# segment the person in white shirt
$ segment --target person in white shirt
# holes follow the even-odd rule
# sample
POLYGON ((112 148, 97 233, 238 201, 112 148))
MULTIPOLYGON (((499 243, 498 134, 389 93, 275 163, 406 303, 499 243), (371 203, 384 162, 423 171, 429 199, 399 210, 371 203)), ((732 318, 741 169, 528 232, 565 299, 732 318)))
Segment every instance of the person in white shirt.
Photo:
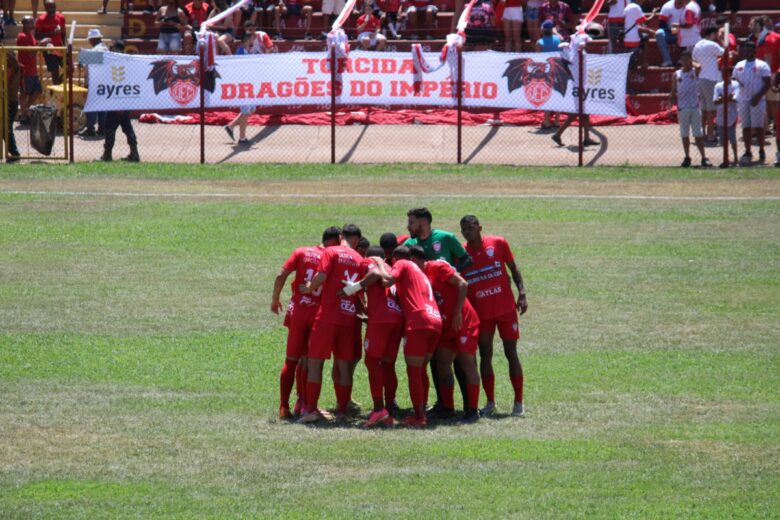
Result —
POLYGON ((680 134, 685 154, 685 158, 681 165, 683 168, 691 166, 690 149, 690 134, 692 133, 701 158, 701 167, 707 167, 712 166, 705 154, 703 134, 701 126, 700 96, 698 82, 699 71, 694 68, 691 53, 685 50, 680 57, 682 68, 676 71, 672 78, 670 97, 671 106, 677 105, 680 134))
POLYGON ((655 17, 657 10, 653 10, 650 15, 645 16, 642 7, 644 0, 634 0, 629 3, 624 11, 624 31, 623 44, 625 52, 632 52, 631 66, 635 66, 639 63, 644 68, 648 67, 644 57, 644 40, 643 36, 655 33, 644 24, 651 20, 655 17))
MULTIPOLYGON (((732 148, 732 155, 735 161, 738 158, 736 133, 737 113, 737 105, 736 100, 739 90, 739 84, 733 79, 729 82, 728 95, 726 99, 725 84, 724 80, 719 82, 714 86, 713 99, 713 103, 716 108, 716 116, 717 134, 722 144, 728 138, 732 148), (728 114, 727 121, 724 121, 724 106, 727 105, 727 110, 728 114)), ((728 162, 723 162, 719 168, 724 168, 728 167, 728 162)))
POLYGON ((714 124, 715 108, 713 101, 713 95, 715 84, 723 77, 719 68, 718 58, 723 55, 724 50, 716 41, 718 31, 717 27, 708 27, 704 32, 703 38, 694 47, 692 54, 694 62, 700 65, 699 83, 703 109, 703 123, 705 127, 706 139, 711 142, 716 140, 714 124))
POLYGON ((656 32, 656 43, 662 58, 662 66, 667 67, 673 66, 673 62, 669 50, 669 45, 679 45, 678 40, 678 35, 680 24, 683 18, 686 4, 686 0, 669 0, 662 6, 659 18, 659 28, 656 32))
POLYGON ((751 140, 753 135, 757 136, 759 144, 759 162, 764 162, 766 157, 764 148, 766 105, 765 94, 770 87, 771 70, 767 63, 756 58, 756 42, 749 41, 744 44, 746 59, 739 62, 734 68, 733 77, 740 85, 739 95, 737 101, 739 116, 741 122, 746 151, 740 160, 740 165, 749 166, 752 162, 751 140))
POLYGON ((607 18, 608 49, 608 53, 616 53, 622 51, 619 42, 619 36, 624 27, 624 14, 625 9, 628 4, 628 0, 607 0, 609 7, 607 18))
POLYGON ((698 3, 694 0, 690 0, 686 5, 684 11, 683 18, 680 24, 679 45, 690 51, 700 39, 701 21, 701 9, 698 3))

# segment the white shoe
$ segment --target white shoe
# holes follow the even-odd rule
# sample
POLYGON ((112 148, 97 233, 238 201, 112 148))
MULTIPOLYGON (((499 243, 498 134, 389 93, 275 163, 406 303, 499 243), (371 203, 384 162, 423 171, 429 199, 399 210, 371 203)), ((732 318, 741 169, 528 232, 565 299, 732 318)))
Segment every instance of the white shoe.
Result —
POLYGON ((491 401, 488 401, 484 407, 480 410, 480 415, 484 417, 490 416, 491 415, 496 411, 496 407, 495 402, 491 401))
POLYGON ((524 415, 524 407, 523 402, 515 402, 513 406, 513 409, 511 415, 515 417, 523 417, 524 415))

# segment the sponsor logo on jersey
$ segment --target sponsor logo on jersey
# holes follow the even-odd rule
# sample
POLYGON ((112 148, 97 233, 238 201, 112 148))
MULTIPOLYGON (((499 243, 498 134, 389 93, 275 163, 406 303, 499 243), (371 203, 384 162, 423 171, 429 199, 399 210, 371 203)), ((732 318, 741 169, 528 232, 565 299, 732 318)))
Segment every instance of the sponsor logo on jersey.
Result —
POLYGON ((496 295, 502 292, 502 286, 495 286, 482 290, 476 291, 476 298, 483 298, 496 295))
POLYGON ((460 340, 461 344, 465 345, 467 343, 468 339, 468 337, 464 336, 460 336, 460 340))
POLYGON ((402 309, 394 298, 388 297, 386 301, 387 308, 393 311, 398 313, 402 313, 402 309))
POLYGON ((441 249, 442 246, 440 241, 434 241, 432 245, 434 251, 438 253, 441 249))
POLYGON ((438 309, 426 303, 425 308, 427 314, 439 319, 443 319, 438 309))
POLYGON ((344 299, 340 300, 340 309, 345 312, 351 314, 356 314, 356 307, 354 303, 349 300, 345 300, 344 299))

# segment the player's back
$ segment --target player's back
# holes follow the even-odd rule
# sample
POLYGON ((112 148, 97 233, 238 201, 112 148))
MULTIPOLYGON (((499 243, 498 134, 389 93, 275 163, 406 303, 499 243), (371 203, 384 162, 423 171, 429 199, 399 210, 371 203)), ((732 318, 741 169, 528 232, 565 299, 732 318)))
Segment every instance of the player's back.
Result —
POLYGON ((352 325, 356 317, 356 307, 357 295, 339 297, 339 293, 346 283, 358 281, 361 271, 362 256, 354 250, 345 246, 333 246, 325 248, 317 271, 324 273, 327 277, 322 287, 321 303, 318 318, 326 322, 344 325, 352 325))
POLYGON ((391 273, 396 282, 398 301, 403 311, 407 330, 426 328, 441 330, 441 317, 436 303, 431 285, 427 277, 419 267, 411 261, 401 259, 394 263, 391 273))
POLYGON ((283 267, 287 271, 295 274, 291 287, 293 295, 293 302, 309 306, 318 305, 320 302, 321 289, 311 294, 301 294, 298 287, 311 281, 318 269, 324 249, 322 246, 304 246, 295 249, 285 263, 283 267))

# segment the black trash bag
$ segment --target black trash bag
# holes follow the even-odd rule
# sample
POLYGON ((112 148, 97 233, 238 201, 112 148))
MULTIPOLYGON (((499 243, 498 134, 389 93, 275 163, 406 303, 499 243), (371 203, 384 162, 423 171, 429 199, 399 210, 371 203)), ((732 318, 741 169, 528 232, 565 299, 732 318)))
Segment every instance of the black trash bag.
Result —
POLYGON ((30 116, 30 138, 32 147, 40 153, 47 156, 51 155, 56 135, 57 125, 57 109, 47 105, 34 105, 29 108, 30 116))

